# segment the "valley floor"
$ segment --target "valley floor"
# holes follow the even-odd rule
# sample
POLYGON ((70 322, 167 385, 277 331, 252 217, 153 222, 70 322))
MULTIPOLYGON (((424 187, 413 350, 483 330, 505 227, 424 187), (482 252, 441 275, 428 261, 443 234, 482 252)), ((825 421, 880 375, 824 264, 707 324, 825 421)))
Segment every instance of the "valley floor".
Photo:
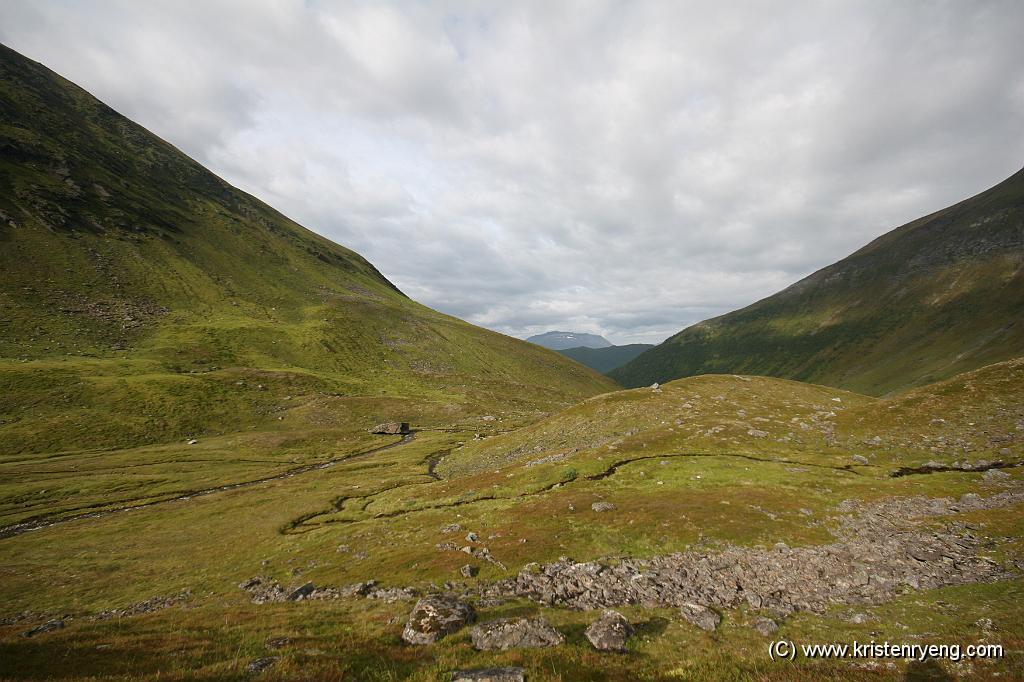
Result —
POLYGON ((369 436, 366 424, 316 429, 306 423, 144 447, 6 456, 0 463, 0 679, 167 680, 184 679, 441 680, 456 670, 503 666, 522 667, 528 680, 1020 679, 1024 673, 1024 393, 1024 362, 1014 360, 883 401, 820 386, 752 377, 708 376, 602 395, 540 420, 496 413, 446 423, 437 418, 414 424, 415 437, 369 436), (404 645, 401 632, 418 595, 442 591, 474 603, 477 620, 541 615, 566 636, 563 644, 551 648, 476 651, 466 627, 429 646, 404 645), (796 643, 998 644, 1003 656, 954 661, 867 657, 772 661, 767 646, 778 639, 796 643), (583 635, 603 607, 615 607, 638 629, 624 654, 598 653, 583 635), (713 631, 699 628, 690 604, 705 606, 722 618, 713 631), (288 592, 309 583, 302 600, 289 601, 288 592))

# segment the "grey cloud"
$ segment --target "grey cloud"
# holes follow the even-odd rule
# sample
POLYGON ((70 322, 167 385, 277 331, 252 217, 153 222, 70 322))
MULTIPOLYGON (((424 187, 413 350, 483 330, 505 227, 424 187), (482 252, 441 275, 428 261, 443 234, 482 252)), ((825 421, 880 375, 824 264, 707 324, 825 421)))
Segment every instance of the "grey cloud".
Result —
POLYGON ((754 301, 845 255, 883 232, 988 187, 1021 167, 1024 148, 1024 50, 1016 33, 1024 22, 1024 5, 1009 0, 968 3, 862 1, 846 3, 674 2, 501 3, 241 2, 14 2, 0 6, 0 39, 69 77, 239 185, 311 228, 365 254, 401 288, 428 305, 519 337, 553 328, 603 333, 615 342, 658 341, 689 324, 754 301))

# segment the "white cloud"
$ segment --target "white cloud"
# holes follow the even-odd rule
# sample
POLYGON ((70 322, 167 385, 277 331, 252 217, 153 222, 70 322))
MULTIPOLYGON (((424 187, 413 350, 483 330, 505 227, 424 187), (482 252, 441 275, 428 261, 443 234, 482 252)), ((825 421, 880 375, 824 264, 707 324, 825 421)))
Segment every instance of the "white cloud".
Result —
POLYGON ((553 328, 602 333, 616 342, 658 341, 692 322, 750 303, 847 254, 886 230, 984 189, 1020 168, 1024 145, 1024 50, 1016 34, 1024 21, 1024 5, 1013 2, 698 3, 694 2, 467 3, 135 2, 72 3, 22 0, 0 5, 0 40, 65 75, 236 183, 311 228, 363 253, 414 299, 480 324, 521 336, 553 328))

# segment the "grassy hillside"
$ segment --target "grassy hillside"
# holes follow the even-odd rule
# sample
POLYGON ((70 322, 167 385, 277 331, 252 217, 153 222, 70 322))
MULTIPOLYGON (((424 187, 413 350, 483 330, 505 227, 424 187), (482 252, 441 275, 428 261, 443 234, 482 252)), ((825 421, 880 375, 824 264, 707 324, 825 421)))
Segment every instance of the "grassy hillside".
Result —
POLYGON ((339 428, 364 429, 375 420, 401 417, 441 424, 494 410, 534 414, 613 388, 614 383, 550 351, 472 326, 410 301, 361 256, 305 229, 249 195, 235 189, 172 147, 42 66, 0 46, 0 456, 111 447, 124 448, 246 430, 285 427, 277 422, 321 413, 328 403, 362 416, 339 428))
POLYGON ((655 346, 651 344, 630 344, 621 346, 613 346, 602 348, 576 347, 557 351, 557 352, 599 372, 606 373, 627 363, 645 351, 655 346))
POLYGON ((779 455, 832 466, 857 468, 850 454, 861 454, 878 473, 935 462, 945 465, 968 460, 994 460, 1017 452, 1024 443, 1024 357, 992 365, 884 400, 830 387, 767 377, 727 375, 704 375, 672 381, 656 389, 642 388, 596 396, 534 424, 456 449, 437 470, 454 474, 481 471, 514 464, 537 470, 571 466, 581 474, 604 468, 608 459, 686 450, 714 452, 729 448, 749 454, 779 455))
POLYGON ((703 373, 744 373, 797 379, 878 395, 947 378, 958 373, 1019 355, 1024 347, 1024 169, 992 189, 892 231, 843 260, 817 272, 777 294, 738 311, 691 326, 609 374, 625 386, 640 386, 703 373))
MULTIPOLYGON (((429 647, 408 647, 398 637, 412 601, 358 598, 254 606, 237 585, 254 575, 267 575, 285 584, 345 585, 376 578, 385 587, 475 589, 566 556, 613 566, 629 557, 655 557, 690 551, 752 550, 778 545, 809 549, 841 540, 850 504, 1021 491, 1021 468, 1004 468, 997 479, 958 466, 996 460, 1012 465, 1024 459, 1024 359, 986 368, 888 400, 786 380, 722 375, 680 379, 662 387, 599 395, 525 428, 504 432, 501 423, 484 422, 473 432, 422 433, 412 443, 340 462, 334 467, 221 493, 172 501, 129 514, 112 514, 0 539, 0 579, 6 597, 0 619, 0 675, 13 679, 90 678, 108 680, 246 679, 245 665, 259 657, 278 656, 266 679, 447 679, 455 668, 522 665, 530 681, 689 680, 904 679, 908 662, 867 670, 865 659, 771 662, 752 624, 765 613, 749 606, 722 609, 723 622, 714 634, 680 620, 677 609, 632 604, 619 608, 641 630, 624 655, 593 652, 581 632, 597 614, 519 600, 477 603, 478 619, 541 614, 568 635, 567 644, 552 649, 476 652, 465 629, 429 647), (184 603, 130 617, 96 620, 95 614, 189 591, 184 603), (18 635, 55 614, 65 614, 66 628, 30 639, 18 635), (894 477, 894 473, 932 460, 954 470, 894 477), (488 549, 493 562, 459 550, 462 545, 488 549), (472 580, 459 575, 467 562, 480 568, 472 580), (610 511, 595 511, 595 502, 615 505, 610 511)), ((779 637, 802 643, 858 641, 1000 643, 1008 649, 1004 658, 935 664, 965 680, 1015 675, 1021 664, 1022 581, 1018 578, 928 590, 908 589, 886 604, 837 605, 821 613, 801 612, 780 618, 779 637)), ((998 565, 1021 559, 1021 503, 919 521, 921 530, 945 532, 947 522, 985 540, 986 559, 998 565)), ((172 455, 152 449, 5 467, 5 479, 36 480, 42 487, 79 486, 111 474, 99 464, 134 459, 155 467, 172 455), (85 471, 67 471, 70 460, 85 471)), ((196 458, 246 449, 245 441, 200 443, 196 458)))

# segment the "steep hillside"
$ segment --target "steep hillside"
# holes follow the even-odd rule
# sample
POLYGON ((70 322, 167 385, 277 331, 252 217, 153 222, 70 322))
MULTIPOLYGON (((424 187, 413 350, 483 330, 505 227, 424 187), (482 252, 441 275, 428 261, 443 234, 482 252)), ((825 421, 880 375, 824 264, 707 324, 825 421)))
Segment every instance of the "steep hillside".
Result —
POLYGON ((745 373, 798 379, 878 395, 947 378, 961 372, 1020 355, 1024 346, 1024 169, 998 185, 974 197, 889 232, 843 260, 817 272, 773 296, 738 311, 691 326, 610 374, 625 386, 637 386, 705 373, 745 373))
POLYGON ((653 344, 629 344, 621 346, 610 346, 602 348, 578 347, 561 350, 557 352, 601 373, 606 373, 627 363, 646 351, 654 347, 653 344))
POLYGON ((410 301, 361 256, 305 229, 254 198, 228 185, 185 155, 42 66, 0 46, 0 440, 3 454, 130 446, 277 425, 305 411, 305 422, 335 418, 358 401, 360 417, 342 427, 363 430, 372 419, 406 417, 446 423, 493 409, 535 413, 613 388, 614 383, 548 350, 472 326, 410 301))

